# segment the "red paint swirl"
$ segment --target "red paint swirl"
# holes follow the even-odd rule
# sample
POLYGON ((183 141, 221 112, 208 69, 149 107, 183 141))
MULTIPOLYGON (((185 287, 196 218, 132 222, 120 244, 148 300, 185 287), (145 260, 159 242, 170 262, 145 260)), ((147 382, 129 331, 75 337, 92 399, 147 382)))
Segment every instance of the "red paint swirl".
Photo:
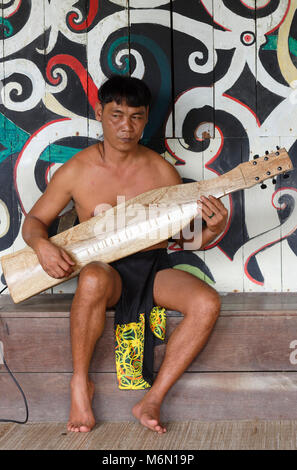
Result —
POLYGON ((74 20, 78 18, 78 16, 77 12, 73 12, 69 14, 68 18, 68 22, 71 28, 75 30, 76 31, 82 31, 86 29, 91 26, 95 18, 99 8, 99 0, 91 0, 89 3, 89 9, 87 17, 82 23, 75 23, 75 21, 74 20))
POLYGON ((79 78, 86 95, 90 104, 94 110, 95 105, 98 100, 98 90, 92 79, 85 68, 83 66, 76 58, 70 55, 64 54, 58 54, 50 59, 47 65, 46 71, 46 75, 49 82, 55 85, 59 84, 60 78, 53 78, 52 74, 52 70, 54 66, 61 65, 65 65, 69 67, 76 73, 79 78))

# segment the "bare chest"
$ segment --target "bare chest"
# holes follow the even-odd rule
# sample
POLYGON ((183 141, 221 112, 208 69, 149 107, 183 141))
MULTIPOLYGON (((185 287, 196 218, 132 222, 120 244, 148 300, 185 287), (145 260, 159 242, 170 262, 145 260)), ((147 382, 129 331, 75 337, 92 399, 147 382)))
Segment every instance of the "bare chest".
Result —
POLYGON ((154 171, 137 171, 123 176, 105 172, 92 172, 82 175, 78 183, 73 196, 76 209, 80 222, 82 222, 112 206, 119 204, 145 192, 162 186, 162 181, 154 171))

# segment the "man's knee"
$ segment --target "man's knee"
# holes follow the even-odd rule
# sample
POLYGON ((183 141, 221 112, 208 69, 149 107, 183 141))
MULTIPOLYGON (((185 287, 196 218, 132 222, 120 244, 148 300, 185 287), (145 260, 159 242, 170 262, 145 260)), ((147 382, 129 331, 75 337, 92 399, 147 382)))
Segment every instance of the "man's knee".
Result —
POLYGON ((84 266, 81 271, 79 277, 79 287, 83 289, 87 293, 91 293, 97 297, 102 297, 108 294, 110 288, 111 280, 111 276, 109 272, 107 267, 102 263, 98 262, 92 262, 84 266))
POLYGON ((195 294, 194 292, 192 297, 189 301, 188 313, 196 317, 199 317, 199 320, 207 323, 214 324, 219 315, 221 306, 221 300, 219 294, 212 288, 208 288, 203 291, 197 291, 195 294))

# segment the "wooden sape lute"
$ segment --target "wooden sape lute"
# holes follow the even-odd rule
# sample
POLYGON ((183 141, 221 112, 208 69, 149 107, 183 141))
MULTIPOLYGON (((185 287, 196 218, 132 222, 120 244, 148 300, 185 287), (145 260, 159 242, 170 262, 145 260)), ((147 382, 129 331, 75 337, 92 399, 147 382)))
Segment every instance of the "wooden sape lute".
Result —
POLYGON ((197 214, 197 200, 202 196, 212 195, 216 198, 220 198, 232 192, 251 187, 267 179, 286 172, 292 170, 292 163, 285 149, 283 148, 264 156, 242 164, 221 176, 203 181, 159 188, 139 195, 65 231, 50 238, 50 242, 65 249, 76 263, 75 270, 70 276, 58 279, 51 277, 43 270, 33 249, 28 246, 12 254, 2 256, 1 261, 4 275, 13 301, 17 303, 78 275, 83 266, 92 261, 98 260, 109 263, 154 245, 175 235, 188 224, 197 214), (125 225, 120 223, 116 224, 113 222, 125 220, 125 225), (141 221, 138 213, 142 213, 141 221))

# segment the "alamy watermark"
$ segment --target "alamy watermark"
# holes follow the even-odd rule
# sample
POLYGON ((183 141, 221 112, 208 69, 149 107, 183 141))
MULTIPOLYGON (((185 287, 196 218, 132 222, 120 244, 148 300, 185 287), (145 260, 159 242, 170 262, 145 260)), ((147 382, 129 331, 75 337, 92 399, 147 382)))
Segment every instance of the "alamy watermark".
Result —
POLYGON ((294 349, 290 354, 289 360, 292 365, 296 365, 297 363, 297 340, 292 340, 290 344, 290 349, 294 349))
POLYGON ((3 364, 4 364, 4 348, 3 343, 4 342, 0 341, 0 365, 3 364))
POLYGON ((162 240, 166 240, 170 238, 177 241, 182 240, 184 249, 196 249, 201 245, 202 237, 202 218, 199 213, 199 207, 197 201, 188 202, 179 204, 175 203, 159 203, 141 204, 141 203, 125 201, 125 196, 118 196, 116 207, 109 204, 101 204, 97 205, 94 211, 94 216, 102 215, 95 224, 94 229, 94 242, 110 245, 109 246, 130 242, 136 239, 145 239, 157 243, 162 240))

